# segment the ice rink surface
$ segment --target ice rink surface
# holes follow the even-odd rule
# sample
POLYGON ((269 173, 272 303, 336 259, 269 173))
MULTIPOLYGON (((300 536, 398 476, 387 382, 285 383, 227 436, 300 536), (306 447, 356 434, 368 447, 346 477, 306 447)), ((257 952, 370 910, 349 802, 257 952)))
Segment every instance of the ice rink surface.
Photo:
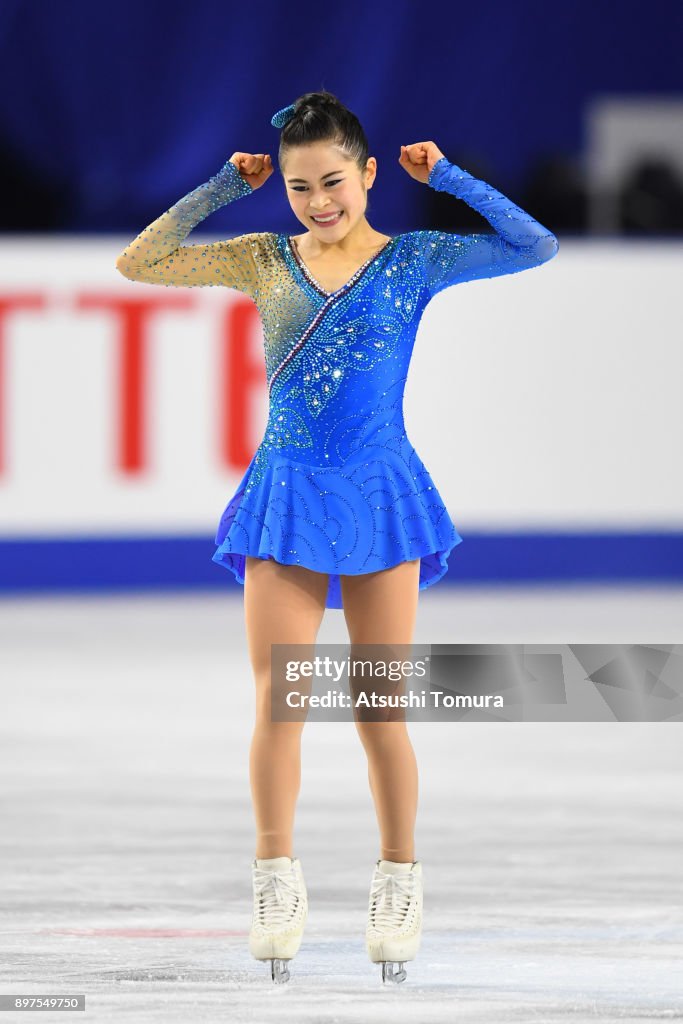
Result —
MULTIPOLYGON (((294 854, 301 859, 311 904, 306 932, 287 985, 277 986, 248 952, 254 836, 247 766, 253 715, 253 687, 244 634, 242 597, 233 593, 217 596, 179 595, 4 599, 0 604, 1 993, 86 994, 85 1021, 176 1022, 416 1022, 420 1024, 683 1020, 683 743, 680 723, 408 723, 421 772, 415 855, 423 862, 425 899, 422 946, 402 985, 383 985, 364 948, 367 897, 379 845, 364 753, 352 723, 310 722, 305 728, 294 854)), ((672 643, 681 641, 683 591, 678 589, 440 589, 421 594, 415 643, 672 643)), ((318 642, 347 642, 343 611, 327 610, 318 642)), ((28 1018, 8 1011, 1 1022, 28 1018)))

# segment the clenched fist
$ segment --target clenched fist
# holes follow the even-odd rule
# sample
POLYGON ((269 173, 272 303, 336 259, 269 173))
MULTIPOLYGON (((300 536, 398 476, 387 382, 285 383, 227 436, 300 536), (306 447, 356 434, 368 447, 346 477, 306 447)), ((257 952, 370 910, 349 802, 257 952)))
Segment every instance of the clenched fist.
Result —
POLYGON ((237 152, 230 157, 230 161, 235 165, 242 178, 254 189, 263 185, 273 172, 271 157, 267 154, 253 154, 237 152))
POLYGON ((405 171, 413 178, 422 183, 427 183, 429 175, 435 163, 445 156, 433 141, 426 141, 405 146, 401 146, 401 153, 399 162, 405 171))

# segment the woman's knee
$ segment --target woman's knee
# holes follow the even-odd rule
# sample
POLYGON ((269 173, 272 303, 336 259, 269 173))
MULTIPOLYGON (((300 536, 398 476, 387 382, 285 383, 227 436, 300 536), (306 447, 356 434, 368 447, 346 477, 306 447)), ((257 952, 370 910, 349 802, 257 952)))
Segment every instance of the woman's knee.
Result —
POLYGON ((357 732, 363 746, 368 754, 382 754, 405 742, 409 737, 406 721, 360 721, 356 720, 355 724, 357 732))
POLYGON ((304 721, 291 722, 275 721, 271 719, 269 710, 263 709, 255 715, 254 730, 254 736, 261 741, 265 741, 266 750, 281 757, 283 746, 294 749, 298 749, 304 725, 304 721))
POLYGON ((291 685, 284 682, 272 682, 270 671, 256 675, 255 702, 255 716, 258 723, 279 726, 281 733, 301 731, 307 719, 307 709, 291 705, 286 698, 291 685))

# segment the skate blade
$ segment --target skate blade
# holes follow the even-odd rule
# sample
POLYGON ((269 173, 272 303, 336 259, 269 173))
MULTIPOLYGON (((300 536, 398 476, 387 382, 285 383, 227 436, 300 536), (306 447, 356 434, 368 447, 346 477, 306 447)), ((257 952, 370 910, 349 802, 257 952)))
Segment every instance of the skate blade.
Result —
POLYGON ((271 958, 271 979, 276 983, 287 983, 290 979, 290 974, 287 960, 278 958, 271 958))
POLYGON ((406 980, 407 974, 404 968, 404 961, 395 962, 393 961, 381 961, 382 977, 382 982, 399 983, 406 980))

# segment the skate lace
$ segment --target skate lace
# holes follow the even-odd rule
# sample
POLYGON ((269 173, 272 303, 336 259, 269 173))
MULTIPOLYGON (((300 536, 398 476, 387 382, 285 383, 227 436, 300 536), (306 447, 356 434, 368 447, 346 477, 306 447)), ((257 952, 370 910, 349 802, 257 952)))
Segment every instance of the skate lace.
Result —
POLYGON ((280 925, 288 923, 297 907, 300 896, 298 881, 294 872, 290 870, 284 873, 256 867, 254 871, 254 891, 258 907, 258 917, 262 925, 280 925))
POLYGON ((406 919, 415 891, 416 877, 412 873, 408 874, 389 875, 377 874, 372 881, 370 897, 371 914, 373 923, 377 928, 399 929, 406 919))

